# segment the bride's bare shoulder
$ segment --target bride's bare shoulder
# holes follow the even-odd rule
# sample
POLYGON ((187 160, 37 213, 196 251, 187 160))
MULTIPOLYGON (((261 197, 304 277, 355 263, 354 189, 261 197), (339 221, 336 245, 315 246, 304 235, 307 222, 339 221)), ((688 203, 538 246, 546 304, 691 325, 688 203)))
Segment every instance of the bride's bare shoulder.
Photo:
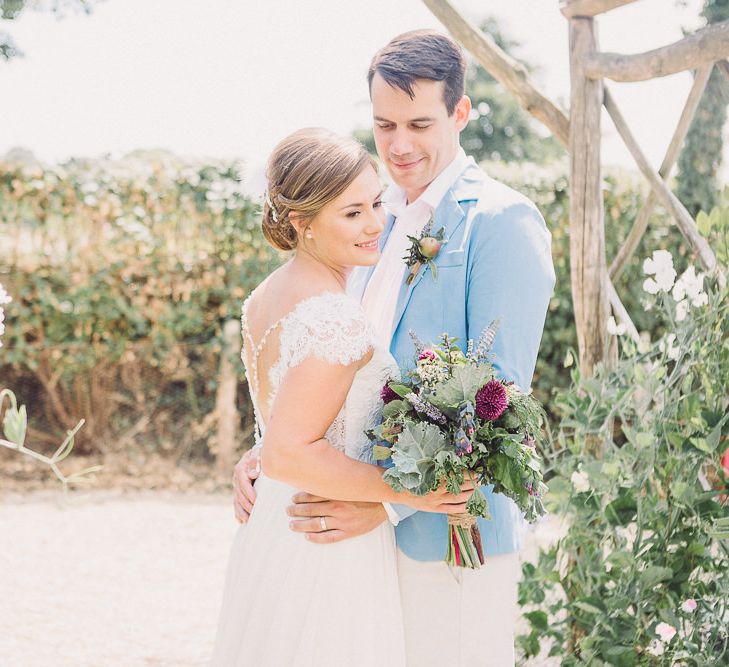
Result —
POLYGON ((298 304, 318 296, 338 291, 337 286, 296 271, 286 264, 273 272, 255 288, 248 299, 247 314, 249 319, 274 320, 294 309, 298 304))

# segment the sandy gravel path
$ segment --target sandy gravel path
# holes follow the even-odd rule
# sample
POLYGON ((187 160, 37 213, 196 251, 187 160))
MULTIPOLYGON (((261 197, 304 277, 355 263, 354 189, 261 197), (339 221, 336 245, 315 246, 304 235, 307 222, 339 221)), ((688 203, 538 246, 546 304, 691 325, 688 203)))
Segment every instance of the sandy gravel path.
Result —
MULTIPOLYGON (((211 651, 228 552, 236 528, 228 496, 173 493, 124 494, 96 491, 71 496, 67 501, 57 492, 38 492, 27 496, 7 495, 0 501, 0 667, 183 667, 204 665, 211 651)), ((535 549, 532 538, 528 550, 535 549)))

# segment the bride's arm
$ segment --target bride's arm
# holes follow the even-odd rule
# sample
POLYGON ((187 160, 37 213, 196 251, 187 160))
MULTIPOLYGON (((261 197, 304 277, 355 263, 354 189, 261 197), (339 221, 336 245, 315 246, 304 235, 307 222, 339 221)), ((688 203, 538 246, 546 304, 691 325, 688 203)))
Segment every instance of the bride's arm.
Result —
POLYGON ((385 471, 377 466, 354 460, 331 446, 324 436, 343 405, 358 367, 362 361, 347 365, 334 364, 311 357, 288 371, 278 390, 267 424, 261 456, 262 470, 267 476, 290 484, 312 494, 335 500, 402 503, 424 511, 440 512, 464 511, 470 490, 454 496, 443 489, 420 497, 407 493, 397 493, 381 478, 385 471))

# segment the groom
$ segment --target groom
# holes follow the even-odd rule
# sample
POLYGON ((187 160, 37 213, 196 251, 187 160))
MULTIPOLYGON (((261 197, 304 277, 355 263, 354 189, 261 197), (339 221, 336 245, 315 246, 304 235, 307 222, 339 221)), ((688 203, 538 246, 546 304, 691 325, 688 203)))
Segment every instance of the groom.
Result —
MULTIPOLYGON (((527 391, 530 386, 547 309, 555 281, 550 249, 550 233, 534 204, 515 191, 488 177, 460 147, 459 136, 469 120, 472 103, 464 93, 465 62, 459 46, 443 34, 422 30, 397 36, 374 56, 368 74, 377 150, 394 183, 384 197, 390 214, 380 243, 382 256, 377 266, 355 270, 347 289, 360 299, 380 338, 403 369, 413 366, 414 347, 408 332, 413 329, 424 342, 436 342, 444 331, 464 342, 476 338, 491 321, 499 317, 500 325, 493 349, 498 373, 527 391), (443 228, 446 241, 433 261, 438 267, 437 279, 426 266, 409 285, 405 282, 409 270, 404 261, 411 243, 407 236, 419 237, 432 217, 431 234, 443 228)), ((289 509, 293 530, 305 533, 310 541, 328 543, 364 534, 389 518, 396 526, 398 565, 409 664, 418 667, 441 664, 503 667, 514 665, 514 624, 516 619, 520 514, 512 500, 485 487, 492 519, 478 519, 487 563, 479 570, 462 570, 455 577, 443 561, 446 550, 446 516, 372 503, 337 502, 299 493, 289 509), (321 532, 320 516, 325 516, 328 530, 321 532)), ((244 522, 255 498, 252 481, 256 476, 249 453, 236 465, 236 514, 244 522)))

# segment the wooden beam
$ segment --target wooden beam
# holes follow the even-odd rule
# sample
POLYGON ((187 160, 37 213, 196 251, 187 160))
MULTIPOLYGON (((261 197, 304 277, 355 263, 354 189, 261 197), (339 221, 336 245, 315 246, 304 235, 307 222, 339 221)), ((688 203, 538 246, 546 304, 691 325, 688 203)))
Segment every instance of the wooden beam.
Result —
POLYGON ((672 192, 657 172, 651 167, 637 143, 609 91, 605 88, 604 97, 604 104, 626 146, 633 156, 639 168, 649 182, 659 201, 673 217, 684 236, 698 255, 706 270, 713 271, 717 265, 715 256, 705 238, 700 235, 695 222, 684 206, 672 192))
POLYGON ((728 81, 729 81, 729 62, 727 59, 717 62, 717 65, 728 81))
POLYGON ((573 18, 569 22, 571 92, 570 143, 570 249, 571 283, 581 369, 586 376, 591 375, 596 364, 605 358, 605 345, 609 307, 607 297, 603 197, 602 193, 600 161, 602 82, 588 79, 581 66, 585 58, 596 50, 595 20, 586 18, 573 18))
MULTIPOLYGON (((696 72, 691 90, 683 109, 677 126, 658 173, 663 180, 669 177, 677 159, 689 128, 694 117, 712 70, 712 65, 704 65, 696 72)), ((634 253, 647 228, 650 217, 657 202, 657 197, 655 191, 651 190, 643 204, 629 233, 610 266, 609 275, 612 280, 616 279, 634 253)))
POLYGON ((216 441, 217 446, 216 459, 216 471, 220 479, 228 479, 233 468, 234 456, 236 450, 238 425, 241 420, 236 405, 238 373, 232 361, 239 357, 241 344, 240 323, 235 320, 228 320, 223 327, 223 344, 221 348, 218 382, 216 394, 215 413, 217 420, 217 428, 216 441))
POLYGON ((729 56, 729 19, 706 27, 672 44, 644 53, 632 55, 626 55, 611 53, 594 53, 586 56, 584 67, 587 77, 594 79, 609 78, 616 81, 640 81, 665 76, 725 59, 729 56))
POLYGON ((607 277, 606 282, 608 293, 608 298, 614 314, 618 320, 626 326, 626 332, 637 345, 640 341, 640 337, 638 332, 619 296, 611 280, 607 277))
POLYGON ((592 17, 611 10, 618 7, 635 2, 637 0, 562 0, 560 8, 561 13, 567 18, 582 17, 592 17))
POLYGON ((504 52, 489 36, 485 35, 458 12, 448 0, 424 0, 422 1, 458 42, 464 46, 495 79, 516 97, 522 107, 546 126, 562 145, 567 147, 569 143, 569 121, 565 112, 552 102, 531 83, 524 65, 504 52))

